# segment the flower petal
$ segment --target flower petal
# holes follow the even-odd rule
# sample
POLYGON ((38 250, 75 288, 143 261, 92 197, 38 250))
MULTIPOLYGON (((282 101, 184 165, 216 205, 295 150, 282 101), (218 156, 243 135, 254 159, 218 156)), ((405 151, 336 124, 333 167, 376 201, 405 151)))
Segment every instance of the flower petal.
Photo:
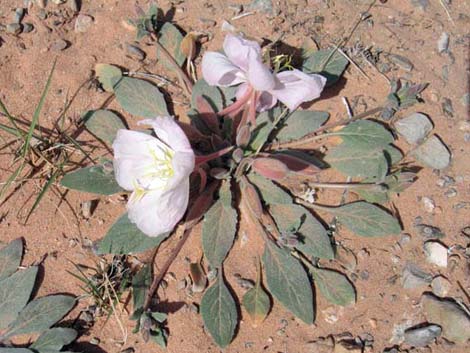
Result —
POLYGON ((225 86, 232 86, 245 81, 243 72, 224 55, 217 52, 206 52, 203 57, 202 62, 202 75, 209 85, 225 86))
POLYGON ((224 41, 223 46, 224 51, 230 61, 244 71, 248 71, 249 61, 250 51, 257 55, 261 56, 261 48, 257 42, 248 40, 236 35, 231 34, 227 34, 224 41))
POLYGON ((273 96, 270 92, 266 91, 265 91, 263 92, 262 92, 258 99, 257 110, 259 112, 267 111, 276 105, 277 101, 278 101, 276 97, 273 96))
POLYGON ((144 133, 130 130, 120 129, 117 133, 116 137, 113 143, 114 157, 113 166, 114 164, 115 177, 118 184, 123 188, 127 190, 134 190, 135 186, 135 180, 139 179, 146 173, 145 168, 147 165, 151 164, 153 160, 150 152, 152 147, 158 145, 158 141, 156 138, 144 133))
POLYGON ((255 90, 262 91, 267 91, 272 90, 275 86, 277 82, 276 78, 267 66, 263 63, 262 58, 260 53, 251 52, 249 56, 248 80, 255 90))
POLYGON ((279 84, 271 92, 274 96, 282 102, 291 110, 295 110, 301 104, 315 99, 319 97, 326 83, 326 78, 320 75, 314 74, 306 74, 299 70, 295 69, 291 71, 285 71, 276 75, 279 80, 279 84))
POLYGON ((137 125, 150 125, 154 130, 159 139, 169 146, 174 152, 181 151, 188 151, 193 152, 189 141, 186 135, 179 125, 172 117, 166 116, 162 116, 151 119, 147 119, 139 121, 137 125))
POLYGON ((185 213, 188 205, 189 195, 189 177, 175 188, 162 193, 158 190, 146 193, 143 197, 134 201, 130 201, 127 206, 129 219, 143 232, 148 236, 155 237, 164 234, 173 230, 176 225, 181 219, 185 213))

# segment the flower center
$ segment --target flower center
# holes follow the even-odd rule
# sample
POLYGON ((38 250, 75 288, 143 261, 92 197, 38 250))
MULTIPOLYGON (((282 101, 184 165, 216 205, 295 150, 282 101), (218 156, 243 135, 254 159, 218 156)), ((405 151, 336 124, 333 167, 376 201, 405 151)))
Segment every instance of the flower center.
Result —
POLYGON ((158 140, 155 142, 147 144, 148 154, 147 162, 143 166, 139 177, 134 180, 134 191, 131 197, 130 201, 137 201, 143 198, 148 191, 166 189, 168 182, 175 174, 172 161, 175 153, 170 147, 158 140))

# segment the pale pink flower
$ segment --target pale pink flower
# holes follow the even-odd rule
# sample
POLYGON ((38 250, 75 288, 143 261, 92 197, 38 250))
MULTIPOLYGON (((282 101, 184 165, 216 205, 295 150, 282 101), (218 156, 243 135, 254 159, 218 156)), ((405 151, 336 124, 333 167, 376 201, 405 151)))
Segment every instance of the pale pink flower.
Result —
POLYGON ((138 125, 145 124, 153 127, 157 138, 142 132, 120 129, 113 144, 115 177, 119 185, 132 193, 127 204, 128 217, 141 231, 149 236, 154 237, 170 232, 181 219, 185 213, 188 205, 189 193, 189 177, 195 167, 195 156, 187 137, 172 117, 156 117, 158 118, 140 121, 138 125))
POLYGON ((263 111, 272 108, 278 100, 285 104, 291 111, 298 108, 300 104, 313 100, 319 97, 326 83, 326 78, 316 74, 306 74, 296 69, 279 73, 274 73, 263 63, 260 44, 229 33, 225 38, 223 46, 225 55, 218 52, 206 52, 202 61, 202 73, 205 80, 211 85, 226 87, 241 84, 237 92, 237 101, 232 105, 232 109, 226 108, 225 113, 233 112, 249 102, 256 105, 256 110, 263 111))

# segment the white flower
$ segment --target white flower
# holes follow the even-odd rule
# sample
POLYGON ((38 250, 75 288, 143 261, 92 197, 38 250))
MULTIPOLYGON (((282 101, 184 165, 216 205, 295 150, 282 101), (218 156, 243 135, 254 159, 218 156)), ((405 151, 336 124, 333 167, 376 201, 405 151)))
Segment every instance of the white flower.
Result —
POLYGON ((202 61, 202 73, 205 80, 211 85, 226 87, 240 84, 237 93, 238 106, 250 101, 252 93, 257 92, 255 102, 257 111, 264 111, 273 107, 278 100, 285 104, 291 111, 298 108, 300 104, 313 100, 319 97, 326 83, 326 78, 316 74, 308 74, 296 69, 279 73, 274 73, 263 63, 260 46, 256 42, 245 39, 239 35, 227 34, 223 44, 224 54, 217 52, 205 52, 202 61))
POLYGON ((114 167, 116 180, 121 187, 132 192, 127 205, 129 219, 144 233, 151 237, 155 237, 170 232, 181 219, 186 211, 189 197, 189 177, 195 166, 195 156, 187 137, 172 117, 156 117, 158 118, 140 121, 139 125, 144 124, 152 126, 157 137, 141 132, 122 129, 118 131, 116 138, 113 144, 114 154, 114 167))

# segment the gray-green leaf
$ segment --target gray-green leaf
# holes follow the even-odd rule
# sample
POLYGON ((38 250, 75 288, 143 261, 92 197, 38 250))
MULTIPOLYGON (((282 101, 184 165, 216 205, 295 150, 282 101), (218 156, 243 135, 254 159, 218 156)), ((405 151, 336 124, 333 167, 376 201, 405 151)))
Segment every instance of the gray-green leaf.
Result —
POLYGON ((401 231, 401 227, 399 221, 390 214, 379 207, 369 203, 360 201, 333 208, 331 208, 331 212, 338 218, 338 221, 350 230, 360 236, 374 237, 399 234, 401 231))
POLYGON ((72 189, 96 194, 107 195, 115 194, 124 191, 116 182, 112 165, 109 161, 104 164, 83 168, 69 173, 64 176, 60 182, 62 186, 72 189))
POLYGON ((225 182, 219 190, 219 200, 216 201, 205 215, 202 227, 202 242, 204 254, 213 268, 217 268, 221 266, 233 243, 236 232, 237 218, 237 213, 231 204, 232 200, 229 182, 225 182))
POLYGON ((14 273, 18 268, 21 262, 22 257, 23 253, 23 239, 19 238, 12 241, 6 246, 0 250, 0 280, 4 279, 14 273))
POLYGON ((363 144, 347 143, 343 143, 333 148, 326 156, 325 161, 333 167, 346 175, 353 177, 375 178, 382 179, 386 174, 388 170, 388 166, 387 159, 382 149, 366 148, 363 144))
POLYGON ((191 103, 191 109, 197 109, 197 105, 196 101, 198 97, 203 97, 211 106, 215 112, 222 110, 224 106, 222 93, 217 86, 211 86, 203 79, 199 79, 194 85, 192 90, 191 103))
POLYGON ((35 265, 29 268, 15 273, 9 277, 0 281, 0 329, 4 329, 12 322, 16 319, 19 313, 27 303, 31 295, 32 290, 34 286, 38 269, 35 265))
POLYGON ((317 111, 301 111, 297 110, 290 114, 286 121, 284 125, 279 131, 276 136, 276 137, 279 142, 284 142, 299 139, 315 131, 328 120, 329 116, 329 112, 317 111))
POLYGON ((110 145, 112 144, 114 140, 119 129, 127 129, 121 118, 111 111, 101 109, 87 112, 84 117, 85 125, 89 131, 102 140, 110 145))
POLYGON ((116 66, 108 64, 97 64, 95 67, 95 72, 98 79, 104 90, 108 92, 114 92, 114 86, 121 80, 122 76, 122 72, 120 68, 116 66))
POLYGON ((269 205, 274 204, 283 204, 290 205, 292 202, 292 197, 286 192, 276 185, 271 181, 259 175, 254 173, 250 173, 249 180, 257 187, 261 194, 263 201, 269 205))
POLYGON ((369 120, 361 120, 349 124, 342 129, 333 134, 342 137, 343 143, 348 143, 356 145, 363 145, 365 149, 380 149, 388 145, 394 141, 393 136, 390 131, 380 124, 369 120))
POLYGON ((253 321, 253 325, 256 326, 260 323, 264 321, 269 312, 271 305, 271 301, 267 293, 263 288, 261 284, 260 278, 259 277, 254 287, 247 291, 243 297, 242 301, 243 305, 252 319, 253 321))
POLYGON ((354 287, 345 275, 330 269, 312 268, 311 271, 315 284, 328 301, 334 304, 344 306, 354 303, 356 299, 356 295, 354 287))
POLYGON ((286 250, 278 248, 275 244, 267 241, 263 257, 263 261, 269 290, 276 299, 282 303, 282 305, 307 324, 313 323, 314 319, 314 315, 313 296, 310 281, 304 269, 297 259, 293 258, 286 250))
MULTIPOLYGON (((181 51, 181 41, 183 40, 183 36, 176 26, 169 22, 165 22, 159 31, 159 38, 158 40, 163 47, 168 51, 175 60, 180 67, 185 61, 185 57, 181 51)), ((164 55, 162 55, 157 51, 157 55, 167 69, 174 69, 171 63, 168 62, 164 55)))
POLYGON ((15 321, 10 324, 7 330, 6 337, 22 334, 27 334, 36 332, 40 332, 48 328, 57 322, 71 310, 76 303, 75 298, 65 295, 52 295, 33 300, 21 311, 15 321))
POLYGON ((250 144, 249 146, 251 150, 256 151, 262 147, 268 140, 271 133, 274 127, 273 123, 275 119, 279 117, 282 113, 282 109, 276 107, 268 111, 263 112, 258 115, 256 119, 257 124, 253 131, 252 131, 250 144))
POLYGON ((158 246, 162 241, 166 239, 169 234, 168 232, 157 237, 149 237, 139 230, 136 225, 129 220, 127 213, 126 213, 117 220, 111 227, 104 238, 97 243, 97 254, 125 254, 142 252, 151 248, 158 246))
POLYGON ((238 321, 238 316, 236 304, 232 295, 224 282, 222 273, 221 275, 220 273, 216 281, 205 293, 201 301, 200 309, 204 324, 214 340, 221 348, 226 347, 231 341, 234 335, 236 326, 238 321))
POLYGON ((34 353, 33 351, 28 349, 22 348, 11 348, 9 347, 5 348, 1 348, 0 346, 0 353, 34 353))
POLYGON ((129 113, 138 116, 148 118, 154 118, 158 116, 167 116, 169 115, 164 97, 157 87, 147 81, 135 78, 127 77, 123 77, 114 88, 116 98, 121 107, 129 113))
POLYGON ((325 50, 319 50, 315 52, 306 59, 303 64, 302 70, 307 73, 317 73, 327 78, 327 87, 337 82, 346 68, 349 62, 341 53, 334 49, 327 49, 325 50))
POLYGON ((323 225, 307 210, 303 206, 293 204, 270 204, 269 211, 275 220, 278 227, 281 232, 295 232, 299 237, 300 243, 295 247, 300 251, 306 255, 327 259, 334 259, 334 251, 329 237, 323 225))
POLYGON ((70 328, 65 328, 57 327, 48 330, 42 333, 34 343, 29 347, 42 353, 43 351, 48 350, 55 351, 59 351, 65 346, 69 344, 75 340, 77 336, 77 331, 70 328))

